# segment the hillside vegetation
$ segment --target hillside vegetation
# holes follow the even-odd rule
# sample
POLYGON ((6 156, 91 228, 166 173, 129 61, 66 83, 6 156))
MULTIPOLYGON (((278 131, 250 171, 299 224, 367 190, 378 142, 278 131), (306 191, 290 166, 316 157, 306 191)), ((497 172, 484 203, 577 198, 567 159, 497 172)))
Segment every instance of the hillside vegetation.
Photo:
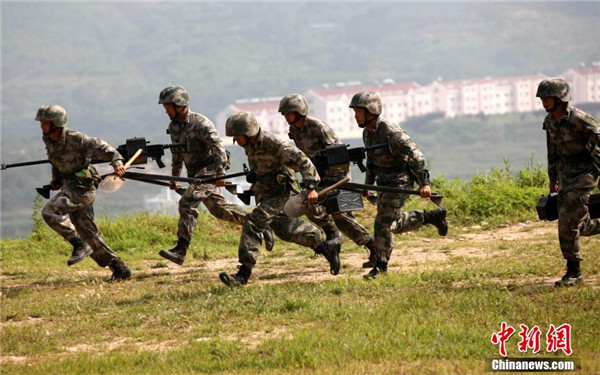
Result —
MULTIPOLYGON (((33 230, 27 238, 1 241, 2 273, 2 369, 12 374, 79 373, 83 374, 160 373, 338 373, 361 374, 482 373, 486 358, 499 357, 498 348, 489 342, 503 320, 518 329, 518 324, 537 325, 545 332, 549 325, 571 324, 573 357, 580 359, 580 374, 598 373, 600 325, 597 306, 600 245, 597 238, 582 238, 586 284, 573 289, 554 289, 551 283, 563 273, 564 261, 559 252, 555 223, 538 223, 533 207, 539 195, 547 191, 546 171, 534 164, 517 172, 504 168, 476 175, 469 181, 434 179, 434 190, 442 192, 449 212, 450 233, 441 239, 432 227, 397 237, 388 276, 366 283, 360 264, 366 257, 365 251, 345 239, 341 256, 343 269, 337 277, 330 275, 325 260, 298 246, 278 240, 272 252, 262 252, 249 285, 234 290, 219 283, 218 272, 235 272, 240 229, 201 213, 185 266, 175 266, 156 255, 159 249, 174 245, 177 218, 152 214, 139 214, 98 221, 104 238, 134 270, 133 279, 112 285, 102 281, 110 275, 89 260, 67 269, 65 263, 71 247, 50 230, 35 214, 33 230)), ((564 358, 563 352, 518 353, 516 337, 507 342, 509 357, 564 358)), ((371 204, 355 215, 372 233, 375 210, 371 204)), ((409 207, 432 208, 432 204, 412 197, 409 207)))

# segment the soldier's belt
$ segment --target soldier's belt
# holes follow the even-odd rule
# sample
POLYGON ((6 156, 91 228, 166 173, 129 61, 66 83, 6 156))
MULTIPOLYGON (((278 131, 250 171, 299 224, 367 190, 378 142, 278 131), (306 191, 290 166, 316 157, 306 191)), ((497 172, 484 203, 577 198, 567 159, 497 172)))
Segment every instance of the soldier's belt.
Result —
MULTIPOLYGON (((552 193, 548 195, 542 195, 539 199, 536 208, 538 214, 538 218, 541 220, 553 221, 558 219, 558 193, 552 193)), ((600 218, 600 193, 595 194, 591 194, 588 205, 589 214, 592 219, 600 218)))

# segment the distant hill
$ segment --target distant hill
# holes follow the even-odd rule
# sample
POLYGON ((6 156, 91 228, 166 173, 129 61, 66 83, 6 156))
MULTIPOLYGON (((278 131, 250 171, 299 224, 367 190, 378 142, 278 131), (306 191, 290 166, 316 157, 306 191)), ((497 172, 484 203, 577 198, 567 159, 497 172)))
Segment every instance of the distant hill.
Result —
MULTIPOLYGON (((70 126, 118 145, 130 137, 143 136, 155 143, 167 143, 167 118, 157 100, 161 88, 176 83, 189 89, 192 109, 215 119, 216 113, 238 98, 273 96, 305 91, 327 82, 360 80, 364 83, 391 78, 398 82, 428 83, 440 76, 449 81, 475 77, 521 75, 542 72, 551 76, 583 62, 600 61, 600 44, 596 33, 600 2, 460 3, 195 3, 1 2, 2 39, 1 163, 8 163, 44 157, 38 122, 33 120, 40 104, 57 103, 67 108, 70 126)), ((532 152, 542 160, 545 152, 539 125, 543 113, 482 119, 414 119, 403 125, 424 150, 431 164, 433 175, 464 176, 501 164, 504 156, 520 167, 532 152)), ((48 182, 49 170, 46 166, 1 172, 2 236, 26 229, 35 187, 48 182)), ((98 203, 97 212, 109 214, 139 208, 143 193, 133 188, 98 203)))
POLYGON ((276 96, 318 87, 324 82, 355 81, 369 82, 390 78, 400 82, 416 81, 425 84, 441 76, 446 80, 544 73, 552 76, 580 63, 600 60, 600 46, 596 33, 600 2, 464 3, 222 3, 32 3, 2 2, 2 142, 26 135, 34 135, 38 130, 32 120, 38 105, 57 102, 67 108, 73 124, 85 131, 94 130, 100 137, 166 128, 164 112, 157 104, 158 93, 166 85, 179 84, 189 89, 193 109, 214 118, 217 112, 238 98, 276 96))

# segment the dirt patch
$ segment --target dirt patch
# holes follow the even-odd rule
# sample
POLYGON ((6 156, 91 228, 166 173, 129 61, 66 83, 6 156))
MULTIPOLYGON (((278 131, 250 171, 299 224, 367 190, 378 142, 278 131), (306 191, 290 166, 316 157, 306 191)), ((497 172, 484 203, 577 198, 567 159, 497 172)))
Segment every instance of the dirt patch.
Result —
POLYGON ((10 326, 17 327, 42 323, 44 321, 42 318, 30 317, 26 317, 25 319, 21 320, 8 320, 1 323, 1 326, 5 327, 10 326))
MULTIPOLYGON (((412 270, 444 268, 449 260, 458 257, 474 257, 481 258, 497 256, 510 250, 490 249, 487 244, 502 242, 512 243, 524 240, 530 241, 545 241, 549 235, 556 233, 556 223, 540 222, 527 222, 492 230, 486 230, 464 233, 462 228, 453 228, 447 237, 421 238, 411 234, 395 236, 396 247, 389 264, 390 271, 409 268, 412 270)), ((294 281, 309 283, 335 279, 341 277, 356 277, 369 271, 362 268, 362 263, 366 261, 368 256, 367 252, 345 251, 349 247, 356 247, 350 240, 345 239, 340 256, 342 268, 338 276, 330 275, 328 262, 321 256, 312 256, 312 251, 307 249, 284 251, 284 256, 279 250, 276 254, 262 251, 250 282, 280 283, 294 281)), ((199 278, 218 279, 218 274, 223 271, 235 273, 238 260, 235 256, 213 260, 187 259, 182 267, 166 260, 149 259, 136 264, 133 274, 133 280, 151 277, 163 277, 175 280, 180 277, 193 275, 199 278)), ((105 280, 111 275, 107 269, 87 270, 75 270, 70 271, 83 278, 97 277, 105 280)), ((10 278, 3 278, 3 290, 26 287, 26 285, 10 285, 10 278)), ((37 288, 46 287, 53 281, 51 276, 43 284, 29 285, 37 288)), ((286 242, 279 240, 275 246, 285 249, 286 242)))

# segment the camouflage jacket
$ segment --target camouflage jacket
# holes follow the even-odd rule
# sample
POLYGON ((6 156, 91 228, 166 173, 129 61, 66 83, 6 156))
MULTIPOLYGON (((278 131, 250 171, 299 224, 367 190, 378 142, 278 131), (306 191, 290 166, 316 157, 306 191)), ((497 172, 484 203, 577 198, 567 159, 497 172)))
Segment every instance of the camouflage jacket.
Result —
POLYGON ((314 166, 308 157, 302 151, 278 138, 273 134, 260 129, 256 144, 249 142, 244 146, 250 168, 256 175, 257 180, 254 187, 261 193, 265 192, 279 194, 292 190, 298 191, 297 186, 297 182, 294 171, 299 172, 302 176, 304 182, 310 182, 319 183, 320 179, 314 166))
POLYGON ((97 138, 90 137, 85 134, 75 130, 65 128, 61 136, 57 142, 53 141, 45 134, 42 138, 45 144, 48 158, 52 165, 52 177, 57 181, 64 179, 74 179, 76 174, 84 176, 89 172, 96 173, 94 168, 89 165, 92 159, 97 160, 109 161, 113 168, 118 166, 123 165, 123 158, 118 151, 106 142, 97 138), (88 167, 92 169, 87 172, 88 167))
MULTIPOLYGON (((312 158, 320 151, 329 146, 343 144, 331 128, 321 120, 308 116, 304 120, 303 126, 299 128, 293 125, 290 126, 288 135, 295 143, 298 148, 307 155, 312 158)), ((349 168, 344 171, 337 172, 333 175, 326 174, 322 180, 339 180, 350 175, 349 168)))
POLYGON ((186 145, 186 153, 172 153, 172 176, 180 176, 184 162, 187 170, 188 177, 205 177, 225 174, 227 159, 226 151, 218 134, 212 122, 207 118, 200 114, 189 111, 184 122, 171 121, 168 128, 172 143, 181 143, 186 145))
POLYGON ((363 140, 366 147, 388 142, 389 148, 378 149, 367 151, 367 171, 364 183, 371 184, 376 181, 380 185, 408 184, 415 180, 420 187, 430 184, 429 178, 429 174, 423 154, 411 139, 399 126, 389 123, 385 120, 380 118, 371 130, 364 129, 363 134, 363 140))
POLYGON ((551 184, 558 182, 559 172, 568 179, 575 177, 583 173, 593 173, 597 175, 600 168, 600 124, 593 117, 573 106, 569 105, 560 121, 556 121, 551 113, 546 116, 542 128, 546 130, 547 142, 548 172, 551 184))

